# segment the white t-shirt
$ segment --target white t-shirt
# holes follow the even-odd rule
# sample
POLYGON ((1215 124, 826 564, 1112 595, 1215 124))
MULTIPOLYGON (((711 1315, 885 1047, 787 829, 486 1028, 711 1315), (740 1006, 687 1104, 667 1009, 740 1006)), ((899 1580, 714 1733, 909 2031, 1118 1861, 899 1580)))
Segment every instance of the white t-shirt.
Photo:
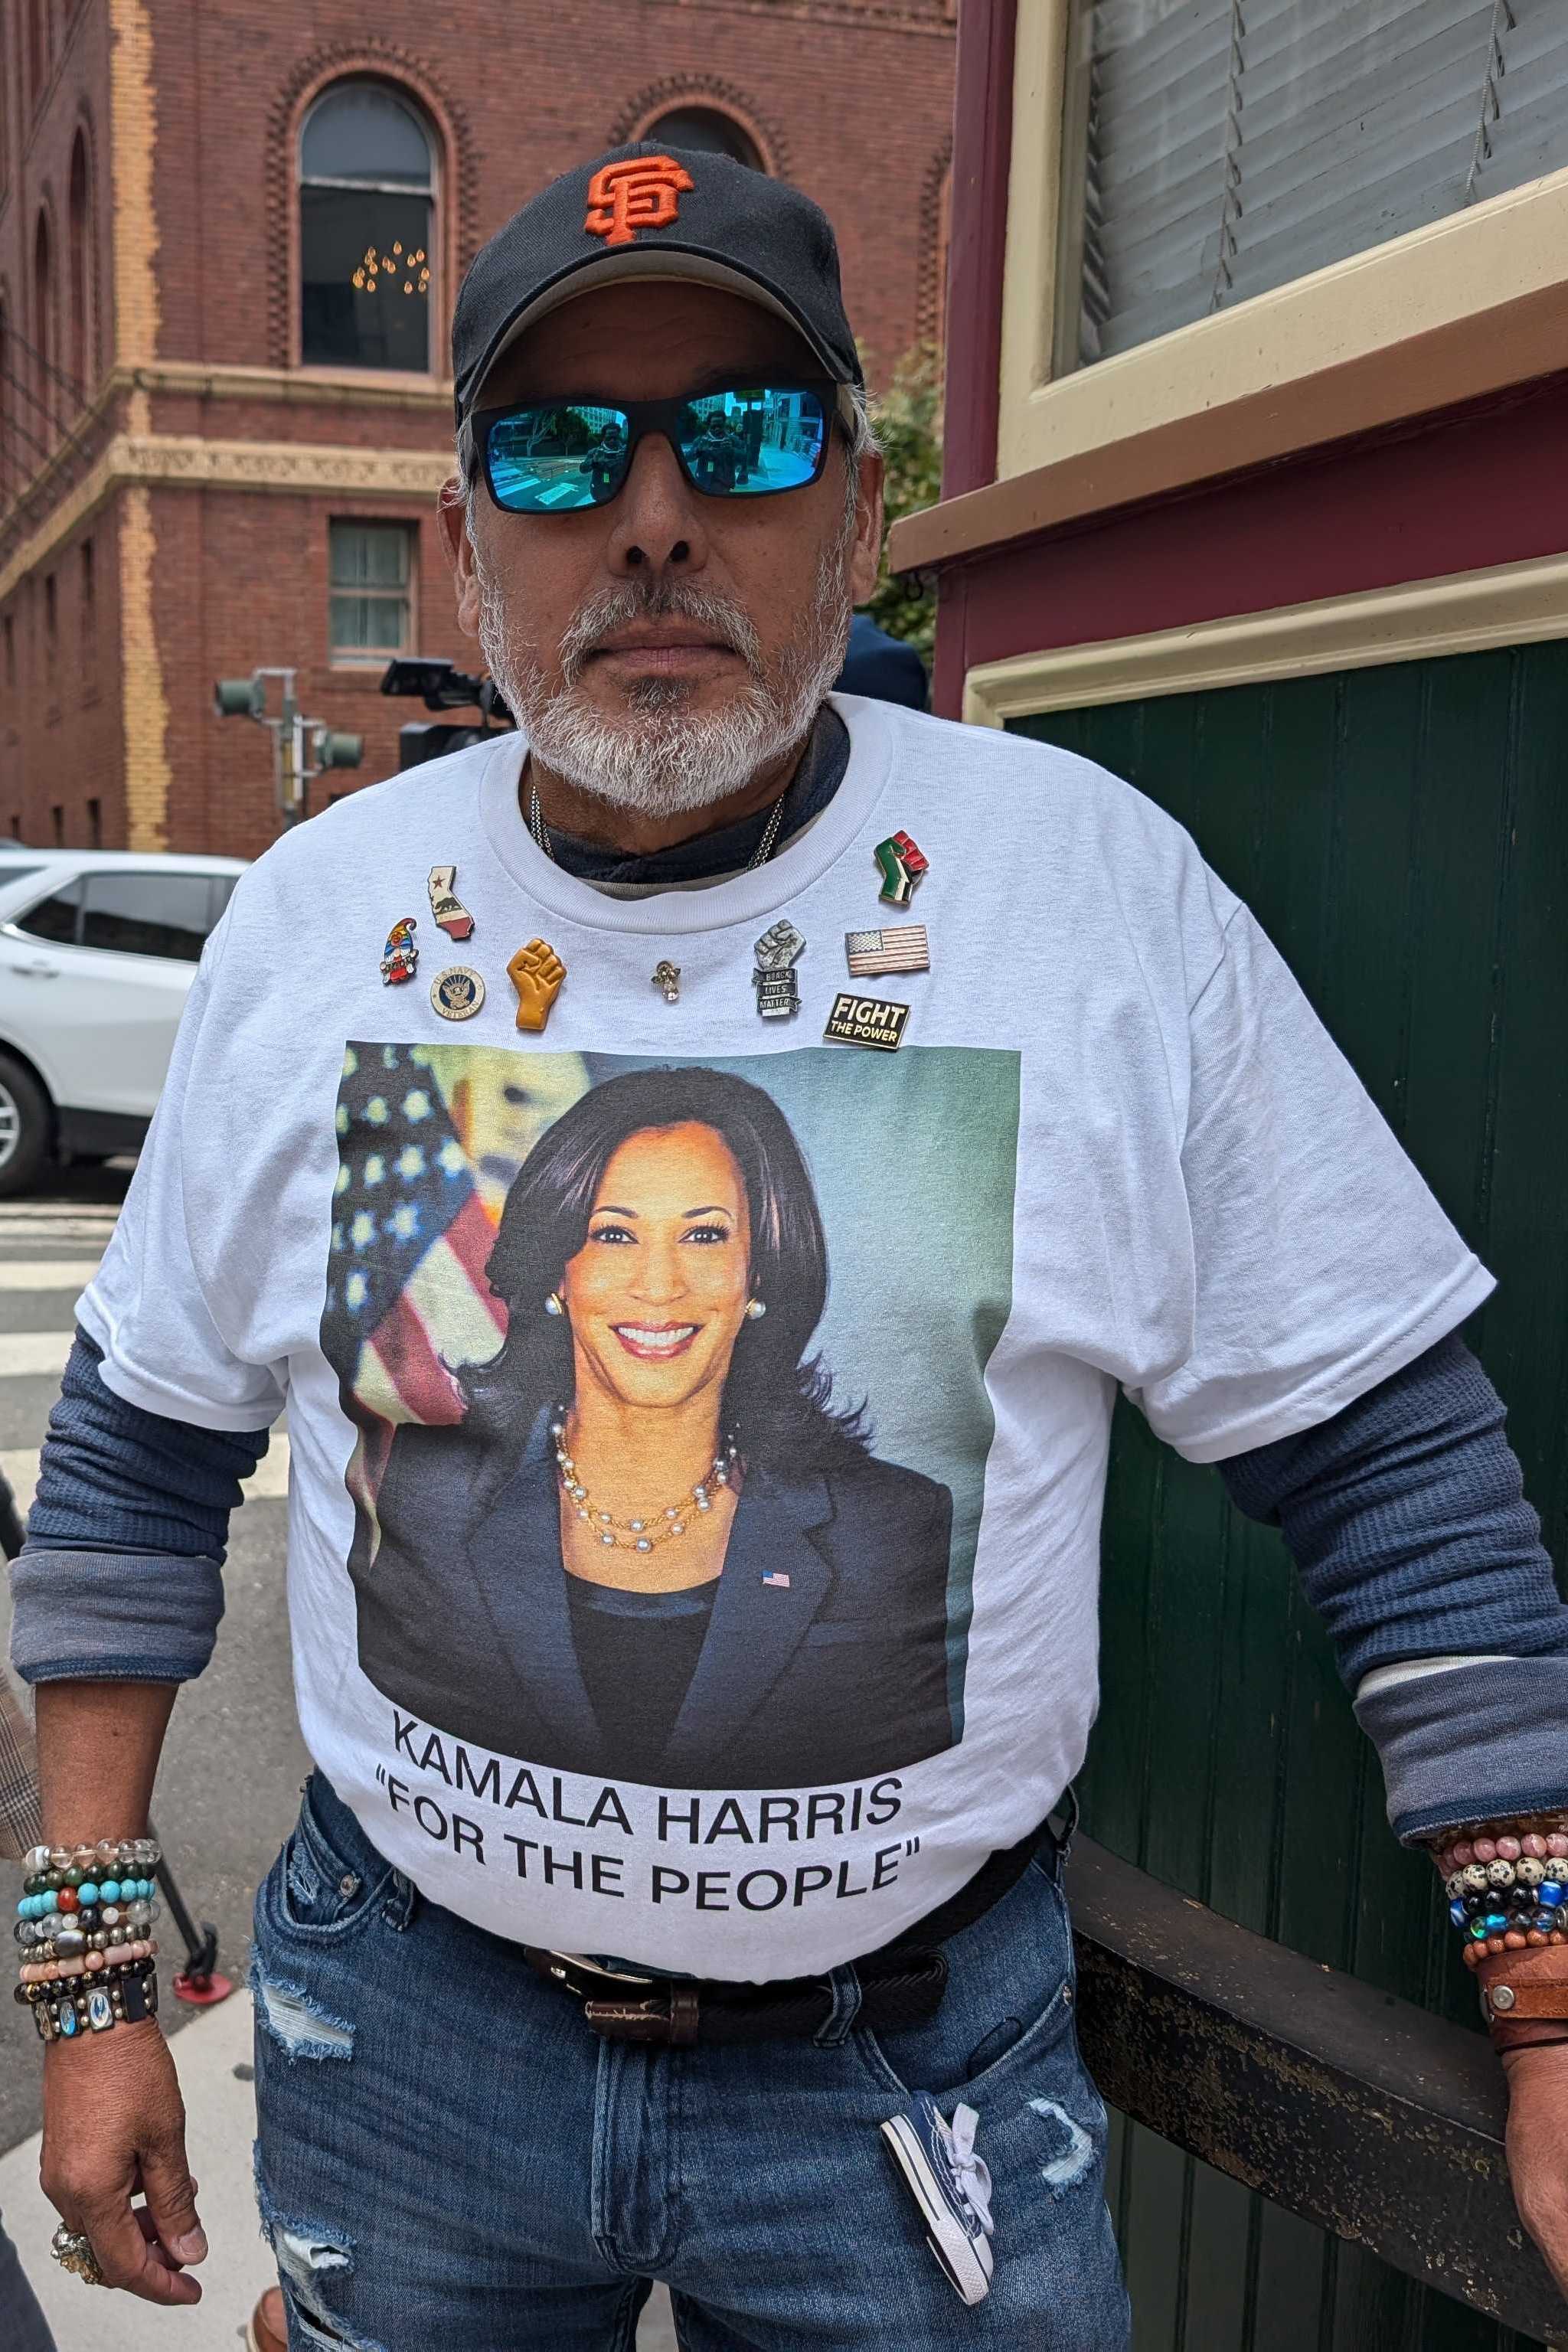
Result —
POLYGON ((521 821, 513 735, 360 792, 278 843, 242 879, 198 974, 159 1112, 110 1247, 80 1307, 111 1389, 140 1407, 216 1429, 249 1430, 289 1412, 289 1596, 300 1718, 310 1751, 379 1847, 430 1897, 510 1937, 701 1975, 758 1979, 824 1969, 885 1943, 1041 1820, 1081 1762, 1096 1707, 1099 1536, 1111 1406, 1120 1385, 1178 1452, 1209 1463, 1319 1423, 1454 1328, 1491 1288, 1251 918, 1172 820, 1122 782, 1060 751, 844 697, 852 758, 832 804, 770 864, 704 890, 615 900, 547 862, 521 821), (539 938, 566 966, 544 1033, 520 1033, 509 961, 539 938), (756 942, 786 919, 801 935, 797 1011, 762 1018, 756 942), (850 978, 846 935, 921 925, 930 968, 850 978), (882 902, 876 845, 902 830, 929 863, 907 905, 882 902), (460 1023, 435 1010, 430 983, 453 964, 483 978, 483 1006, 460 1023), (433 926, 426 877, 449 866, 473 935, 453 945, 433 926), (841 992, 874 1032, 903 1028, 896 1051, 824 1039, 841 992), (386 935, 411 915, 422 960, 412 982, 383 982, 386 935))

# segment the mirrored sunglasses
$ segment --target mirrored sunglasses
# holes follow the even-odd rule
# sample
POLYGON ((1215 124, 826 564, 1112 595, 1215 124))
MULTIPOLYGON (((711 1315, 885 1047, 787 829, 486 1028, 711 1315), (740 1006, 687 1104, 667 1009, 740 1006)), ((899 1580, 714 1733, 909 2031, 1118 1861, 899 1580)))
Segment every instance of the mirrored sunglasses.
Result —
POLYGON ((561 513, 603 505, 615 498, 625 484, 638 443, 650 433, 666 437, 692 488, 716 498, 767 496, 805 487, 819 478, 825 465, 834 412, 834 387, 826 383, 736 386, 672 400, 616 404, 585 399, 532 402, 477 413, 473 425, 487 486, 497 507, 513 513, 561 513))

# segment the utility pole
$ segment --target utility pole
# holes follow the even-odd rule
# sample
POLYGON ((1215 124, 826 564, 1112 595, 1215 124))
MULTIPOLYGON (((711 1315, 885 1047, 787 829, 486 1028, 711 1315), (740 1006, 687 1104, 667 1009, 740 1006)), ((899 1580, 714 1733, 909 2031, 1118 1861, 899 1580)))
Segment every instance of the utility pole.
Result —
POLYGON ((357 768, 363 760, 363 737, 329 729, 323 721, 303 716, 296 694, 297 671, 290 667, 259 667, 247 678, 223 678, 215 683, 215 710, 219 717, 247 717, 268 728, 271 738, 274 788, 280 829, 287 829, 308 817, 310 783, 330 771, 357 768), (270 680, 279 681, 276 709, 268 709, 270 680))

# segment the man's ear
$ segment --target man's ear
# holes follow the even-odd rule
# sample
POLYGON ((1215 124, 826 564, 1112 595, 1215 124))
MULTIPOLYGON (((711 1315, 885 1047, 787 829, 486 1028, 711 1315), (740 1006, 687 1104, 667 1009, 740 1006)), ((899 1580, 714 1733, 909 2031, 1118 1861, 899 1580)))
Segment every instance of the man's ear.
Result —
POLYGON ((479 623, 479 595, 467 522, 467 504, 464 485, 456 473, 444 482, 437 499, 437 524, 444 552, 453 578, 458 624, 464 634, 477 639, 479 623))
POLYGON ((851 557, 851 597, 857 607, 869 600, 875 590, 880 566, 883 534, 883 500, 884 462, 879 453, 869 450, 859 460, 856 530, 851 557))

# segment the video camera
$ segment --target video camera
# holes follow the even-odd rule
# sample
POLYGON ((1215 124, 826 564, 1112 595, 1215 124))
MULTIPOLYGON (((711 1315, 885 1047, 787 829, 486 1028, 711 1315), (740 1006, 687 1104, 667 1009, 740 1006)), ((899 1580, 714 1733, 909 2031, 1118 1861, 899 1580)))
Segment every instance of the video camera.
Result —
POLYGON ((382 679, 380 691, 386 696, 421 698, 428 711, 439 712, 474 705, 480 712, 480 723, 465 725, 406 722, 399 730, 399 771, 463 750, 496 732, 510 731, 515 723, 493 680, 458 671, 451 661, 441 657, 394 657, 382 679))

